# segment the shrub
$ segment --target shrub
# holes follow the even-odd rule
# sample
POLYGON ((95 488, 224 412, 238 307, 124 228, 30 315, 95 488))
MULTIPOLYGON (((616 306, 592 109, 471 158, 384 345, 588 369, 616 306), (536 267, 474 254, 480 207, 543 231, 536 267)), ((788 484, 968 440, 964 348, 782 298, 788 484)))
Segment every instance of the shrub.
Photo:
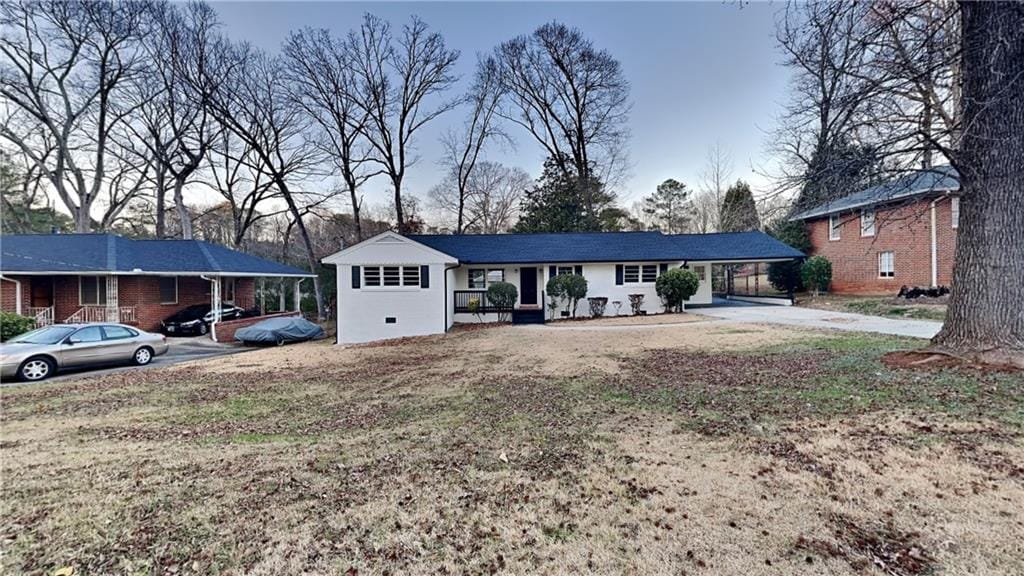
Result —
POLYGON ((588 299, 591 316, 597 318, 604 317, 605 311, 608 301, 608 297, 593 297, 588 299))
POLYGON ((35 320, 18 314, 6 312, 0 312, 0 341, 5 341, 35 328, 35 320))
POLYGON ((475 315, 478 320, 482 320, 480 315, 481 301, 479 297, 471 297, 468 301, 467 308, 471 314, 475 315))
POLYGON ((622 302, 620 301, 612 301, 612 304, 615 309, 617 317, 620 313, 622 302))
MULTIPOLYGON (((804 286, 801 275, 801 261, 796 260, 792 261, 770 263, 768 267, 768 282, 777 290, 788 293, 803 290, 804 286)), ((782 219, 773 223, 765 230, 769 235, 799 250, 806 252, 812 247, 807 233, 805 224, 801 221, 790 221, 782 219)))
POLYGON ((510 311, 514 306, 518 297, 518 293, 517 289, 513 284, 506 282, 496 282, 489 285, 487 289, 487 297, 490 303, 501 310, 498 314, 498 322, 507 321, 510 317, 510 311))
POLYGON ((629 294, 628 297, 630 305, 633 315, 640 315, 642 311, 642 308, 645 297, 644 294, 629 294))
POLYGON ((826 258, 822 256, 812 256, 806 260, 801 268, 801 274, 802 280, 805 286, 813 291, 815 296, 827 290, 832 278, 832 269, 831 262, 826 258))
POLYGON ((693 271, 678 268, 669 270, 658 276, 656 283, 656 292, 662 300, 667 311, 682 311, 685 302, 698 291, 699 279, 693 271))
POLYGON ((572 317, 575 317, 576 309, 579 301, 586 297, 588 285, 586 280, 583 276, 575 274, 561 274, 550 278, 546 285, 547 293, 564 302, 569 309, 572 317))

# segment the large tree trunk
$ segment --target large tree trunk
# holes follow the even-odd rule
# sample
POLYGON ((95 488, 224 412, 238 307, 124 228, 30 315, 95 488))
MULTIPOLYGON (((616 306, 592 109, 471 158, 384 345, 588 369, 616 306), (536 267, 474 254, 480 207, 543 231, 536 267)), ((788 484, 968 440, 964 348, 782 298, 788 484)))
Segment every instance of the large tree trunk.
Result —
POLYGON ((963 122, 962 145, 956 159, 963 193, 951 299, 945 325, 933 341, 934 349, 984 362, 1011 363, 1024 367, 1024 3, 996 2, 987 3, 962 2, 963 32, 963 122))

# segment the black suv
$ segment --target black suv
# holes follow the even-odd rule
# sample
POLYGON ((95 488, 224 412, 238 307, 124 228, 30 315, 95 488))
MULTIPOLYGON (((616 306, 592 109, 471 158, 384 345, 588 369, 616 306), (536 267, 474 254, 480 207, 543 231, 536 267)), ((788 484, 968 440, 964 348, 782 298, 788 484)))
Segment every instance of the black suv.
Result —
MULTIPOLYGON (((209 324, 214 320, 214 313, 210 304, 200 304, 187 307, 163 320, 161 331, 166 335, 206 335, 209 329, 209 324)), ((243 317, 245 310, 230 304, 224 303, 222 307, 220 320, 230 320, 243 317)))

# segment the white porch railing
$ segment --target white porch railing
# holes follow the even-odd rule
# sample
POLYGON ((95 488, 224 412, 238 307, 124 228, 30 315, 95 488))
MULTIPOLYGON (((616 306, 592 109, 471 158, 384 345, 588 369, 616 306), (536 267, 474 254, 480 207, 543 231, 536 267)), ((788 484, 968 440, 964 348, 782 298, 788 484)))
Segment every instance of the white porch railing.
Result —
POLYGON ((134 323, 136 320, 136 310, 134 306, 109 307, 105 306, 84 306, 63 321, 66 323, 114 322, 123 323, 134 323))
POLYGON ((23 315, 34 319, 36 328, 48 326, 54 323, 54 309, 51 305, 50 307, 29 307, 25 309, 23 315))

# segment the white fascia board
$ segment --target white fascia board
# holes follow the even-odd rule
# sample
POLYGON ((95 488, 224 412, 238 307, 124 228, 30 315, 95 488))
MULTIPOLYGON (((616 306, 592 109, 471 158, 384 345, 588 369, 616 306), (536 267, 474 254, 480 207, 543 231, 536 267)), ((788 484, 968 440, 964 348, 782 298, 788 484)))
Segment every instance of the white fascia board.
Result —
MULTIPOLYGON (((391 263, 389 262, 380 262, 376 259, 359 258, 359 254, 380 244, 381 240, 391 240, 395 243, 404 243, 430 255, 433 260, 424 263, 459 264, 458 260, 450 255, 391 231, 386 231, 326 257, 321 260, 322 264, 337 265, 371 263, 391 263)), ((405 263, 410 264, 420 262, 423 258, 417 258, 405 263)))

